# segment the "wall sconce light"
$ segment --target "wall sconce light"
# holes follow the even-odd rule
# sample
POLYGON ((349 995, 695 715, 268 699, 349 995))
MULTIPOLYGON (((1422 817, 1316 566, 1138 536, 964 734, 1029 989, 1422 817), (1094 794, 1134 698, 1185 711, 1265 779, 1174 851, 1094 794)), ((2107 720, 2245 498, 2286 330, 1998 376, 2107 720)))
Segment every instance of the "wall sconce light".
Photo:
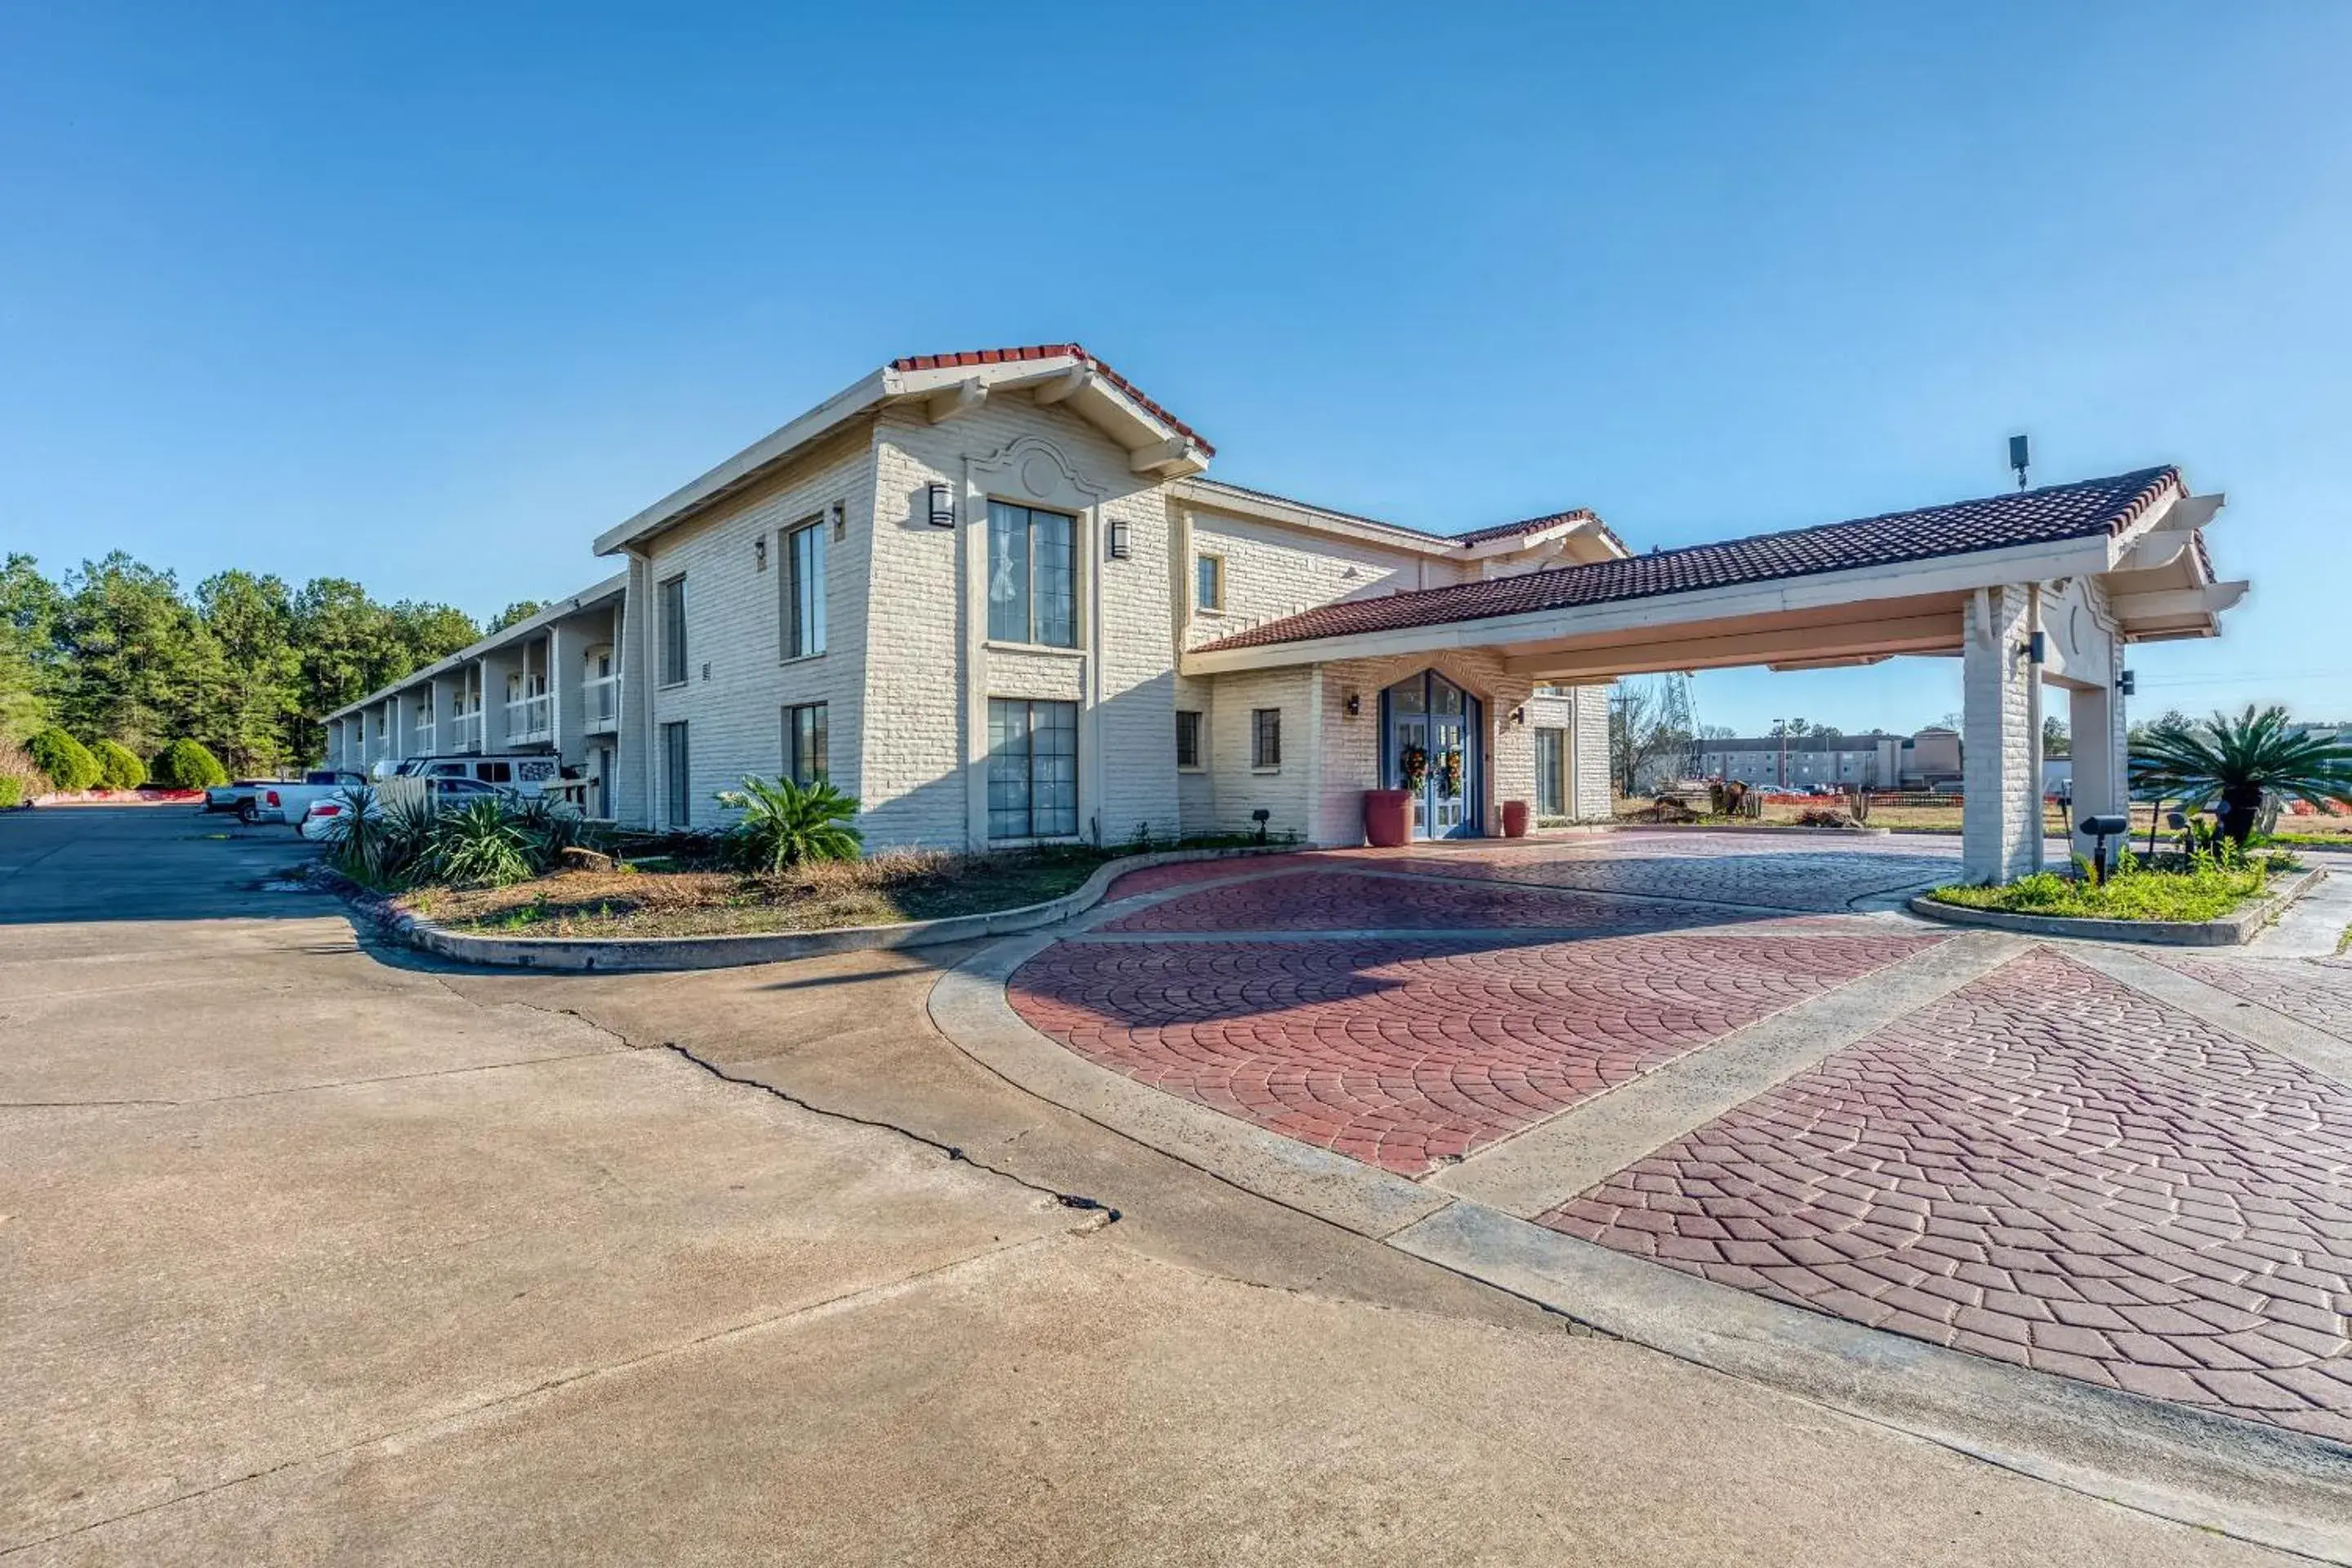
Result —
POLYGON ((2118 694, 2126 697, 2130 697, 2136 694, 2136 673, 2129 669, 2124 669, 2121 674, 2117 686, 2118 694))
POLYGON ((837 500, 832 503, 831 510, 834 538, 837 541, 845 537, 846 522, 846 507, 845 501, 837 500))
POLYGON ((766 570, 768 551, 766 539, 763 535, 754 541, 755 571, 761 572, 766 570))
POLYGON ((2032 666, 2042 666, 2046 661, 2046 633, 2037 630, 2031 634, 2027 647, 2029 661, 2032 666))
POLYGON ((929 521, 932 527, 950 529, 956 527, 956 517, 950 487, 946 483, 934 483, 927 486, 929 521))
POLYGON ((1344 696, 1343 704, 1345 713, 1350 720, 1359 717, 1361 710, 1360 697, 1356 691, 1349 691, 1344 696))
POLYGON ((1111 559, 1125 560, 1129 558, 1130 547, 1129 524, 1125 521, 1114 520, 1108 524, 1108 552, 1111 559))
POLYGON ((1510 721, 1515 726, 1524 725, 1525 720, 1525 711, 1524 705, 1514 709, 1511 714, 1510 721))

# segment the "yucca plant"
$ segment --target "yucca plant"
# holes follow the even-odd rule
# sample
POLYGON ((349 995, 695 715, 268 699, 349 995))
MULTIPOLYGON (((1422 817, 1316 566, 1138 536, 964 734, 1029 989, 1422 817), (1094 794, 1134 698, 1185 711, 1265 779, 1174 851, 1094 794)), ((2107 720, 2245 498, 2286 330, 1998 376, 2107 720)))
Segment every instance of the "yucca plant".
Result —
POLYGON ((431 831, 426 860, 433 879, 457 887, 504 886, 530 878, 536 872, 530 857, 531 842, 514 811, 501 801, 480 796, 458 807, 436 812, 431 831))
POLYGON ((366 883, 380 884, 387 880, 392 868, 391 836, 374 789, 362 785, 350 785, 341 791, 341 811, 326 822, 325 834, 331 863, 350 877, 366 883))
POLYGON ((543 794, 525 797, 514 819, 530 842, 530 857, 536 870, 544 870, 559 863, 564 850, 585 842, 586 820, 578 809, 554 796, 543 794))
POLYGON ((728 831, 729 843, 739 863, 754 871, 782 871, 806 861, 854 860, 861 853, 862 833, 847 824, 859 809, 858 802, 822 781, 803 785, 786 778, 771 781, 746 776, 741 789, 717 792, 719 804, 744 814, 728 831))
POLYGON ((2234 719, 2219 711, 2205 724, 2158 727, 2135 742, 2129 764, 2134 793, 2144 797, 2179 800, 2186 811, 2216 808, 2221 837, 2242 847, 2252 832, 2266 794, 2280 800, 2301 800, 2315 805, 2352 802, 2352 743, 2311 736, 2294 729, 2282 706, 2256 710, 2252 704, 2234 719))

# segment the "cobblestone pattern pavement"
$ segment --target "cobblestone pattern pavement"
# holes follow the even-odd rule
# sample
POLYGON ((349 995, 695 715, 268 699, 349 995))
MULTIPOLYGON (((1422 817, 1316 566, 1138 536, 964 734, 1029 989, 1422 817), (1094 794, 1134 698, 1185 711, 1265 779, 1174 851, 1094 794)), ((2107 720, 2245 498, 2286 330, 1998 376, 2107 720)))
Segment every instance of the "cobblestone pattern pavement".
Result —
POLYGON ((2156 953, 2150 955, 2189 977, 2352 1043, 2352 960, 2286 960, 2221 959, 2177 953, 2156 953))
POLYGON ((2071 1377, 2352 1442, 2352 1376, 2345 1313, 2352 1309, 2352 1090, 2234 1038, 2045 949, 2037 949, 1634 1164, 1543 1218, 1553 1228, 1725 1283, 1870 1325, 2071 1377))
POLYGON ((1099 1065, 1235 1117, 1403 1174, 1416 1175, 1483 1147, 1781 1008, 1934 945, 1940 935, 1767 922, 1698 934, 1659 934, 1508 945, 1506 935, 1485 941, 1139 944, 1061 942, 1037 954, 1007 983, 1008 1000, 1030 1025, 1099 1065))
POLYGON ((1516 888, 1368 874, 1371 868, 1357 863, 1344 869, 1307 868, 1183 894, 1106 923, 1096 929, 1115 933, 1362 930, 1578 928, 1603 934, 1720 923, 1724 914, 1695 908, 1601 898, 1575 891, 1516 888))
POLYGON ((1859 899, 1948 879, 1957 868, 1951 858, 1881 849, 1825 851, 1807 847, 1759 847, 1744 838, 1709 851, 1665 835, 1614 837, 1595 848, 1563 847, 1556 852, 1504 849, 1439 851, 1420 858, 1444 866, 1444 875, 1597 892, 1827 912, 1843 911, 1859 899))

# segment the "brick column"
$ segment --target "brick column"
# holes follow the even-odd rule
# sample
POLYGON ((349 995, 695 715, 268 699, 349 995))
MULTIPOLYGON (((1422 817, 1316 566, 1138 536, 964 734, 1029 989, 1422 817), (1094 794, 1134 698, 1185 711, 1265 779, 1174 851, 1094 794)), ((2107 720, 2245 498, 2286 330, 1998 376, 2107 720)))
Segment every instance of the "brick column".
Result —
POLYGON ((2041 869, 2042 828, 2040 795, 2039 737, 2033 730, 2032 685, 2038 677, 2027 652, 2032 616, 2032 589, 2022 584, 1979 590, 1967 610, 1968 632, 1964 654, 1963 878, 1970 883, 2007 882, 2041 869))

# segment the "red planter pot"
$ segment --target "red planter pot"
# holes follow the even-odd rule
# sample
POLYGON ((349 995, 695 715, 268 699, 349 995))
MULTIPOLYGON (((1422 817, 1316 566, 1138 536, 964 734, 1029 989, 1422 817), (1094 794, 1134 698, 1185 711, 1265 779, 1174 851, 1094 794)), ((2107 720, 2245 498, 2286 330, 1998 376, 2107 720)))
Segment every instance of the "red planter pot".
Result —
POLYGON ((1511 800, 1502 803, 1501 815, 1503 833, 1507 838, 1517 838, 1526 836, 1529 823, 1529 810, 1528 803, 1522 800, 1511 800))
POLYGON ((1409 841, 1411 830, 1411 793, 1402 790, 1373 790, 1364 792, 1362 810, 1364 831, 1368 842, 1374 847, 1390 847, 1402 846, 1409 841))

